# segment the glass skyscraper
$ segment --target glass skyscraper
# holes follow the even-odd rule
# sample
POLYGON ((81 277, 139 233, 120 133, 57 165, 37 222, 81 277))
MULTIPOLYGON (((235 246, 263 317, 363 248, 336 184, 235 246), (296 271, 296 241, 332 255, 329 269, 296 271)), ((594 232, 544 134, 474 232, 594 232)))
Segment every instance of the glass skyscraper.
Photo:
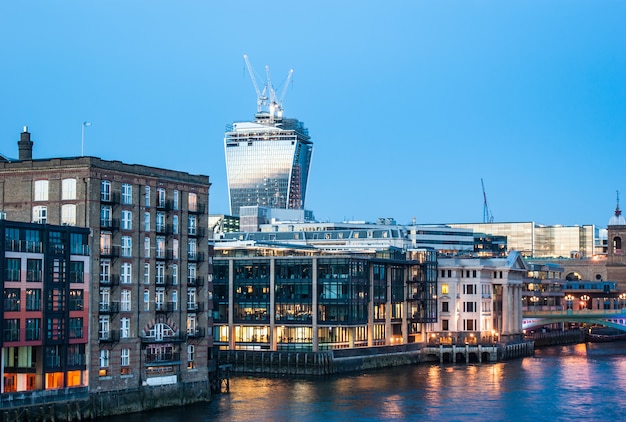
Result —
POLYGON ((226 131, 224 141, 230 208, 231 215, 240 216, 240 206, 259 206, 282 209, 304 209, 306 190, 313 145, 304 124, 296 119, 283 118, 272 113, 261 112, 256 114, 254 122, 236 122, 226 131))

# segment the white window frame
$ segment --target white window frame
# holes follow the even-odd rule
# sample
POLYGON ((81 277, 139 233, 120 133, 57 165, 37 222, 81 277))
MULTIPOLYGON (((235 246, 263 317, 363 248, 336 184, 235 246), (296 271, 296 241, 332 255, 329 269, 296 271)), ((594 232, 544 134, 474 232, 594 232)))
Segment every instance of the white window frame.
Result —
POLYGON ((143 274, 144 280, 144 284, 150 284, 150 264, 148 263, 144 263, 144 276, 143 274))
POLYGON ((128 348, 123 348, 122 347, 120 356, 121 356, 120 364, 122 367, 126 367, 130 366, 130 349, 128 348))
POLYGON ((178 266, 177 264, 173 264, 172 266, 171 264, 172 278, 172 284, 174 285, 178 285, 178 266))
POLYGON ((179 219, 178 215, 173 215, 172 218, 172 230, 174 235, 180 234, 179 233, 179 219))
POLYGON ((150 258, 150 249, 151 245, 150 241, 150 237, 146 236, 144 239, 144 257, 146 258, 150 258))
POLYGON ((188 215, 188 235, 196 235, 197 233, 197 219, 196 215, 188 215))
POLYGON ((146 288, 147 289, 144 289, 143 301, 144 303, 144 311, 149 311, 150 309, 150 290, 146 288))
POLYGON ((100 368, 107 368, 109 367, 110 353, 108 349, 101 349, 100 351, 99 362, 100 368))
POLYGON ((122 256, 125 257, 131 257, 132 255, 132 237, 130 236, 122 236, 122 256))
POLYGON ((61 224, 65 225, 76 226, 76 204, 63 204, 61 208, 61 224))
POLYGON ((171 299, 173 306, 173 310, 176 311, 178 310, 178 294, 177 290, 172 290, 171 293, 171 299))
POLYGON ((122 229, 125 230, 132 230, 132 211, 128 210, 122 210, 122 229))
POLYGON ((132 203, 132 185, 127 183, 123 183, 121 188, 122 196, 121 200, 122 204, 131 205, 132 203))
POLYGON ((62 195, 61 200, 76 200, 76 179, 74 178, 62 179, 62 195))
POLYGON ((124 318, 120 318, 120 338, 130 338, 130 318, 128 317, 122 317, 124 318))
POLYGON ((111 182, 108 180, 102 180, 101 183, 101 201, 103 201, 107 202, 111 201, 111 182))
POLYGON ((130 312, 132 307, 131 302, 131 290, 129 289, 122 289, 120 295, 121 300, 120 305, 120 311, 125 312, 130 312))
POLYGON ((132 282, 132 263, 130 263, 124 262, 123 264, 122 262, 120 269, 121 269, 120 274, 120 283, 123 284, 131 284, 132 282))
POLYGON ((48 201, 49 184, 49 180, 36 180, 34 183, 34 201, 48 201))
POLYGON ((164 208, 166 203, 166 190, 163 188, 158 188, 156 189, 157 197, 157 207, 162 208, 164 208))
POLYGON ((33 210, 33 222, 35 223, 42 224, 46 224, 47 222, 47 206, 34 206, 32 210, 33 210))
POLYGON ((144 199, 144 204, 146 207, 150 207, 150 198, 151 190, 150 186, 147 186, 146 184, 144 191, 145 192, 144 199))
POLYGON ((197 194, 189 191, 188 196, 188 211, 193 212, 197 212, 198 208, 197 198, 197 194))
POLYGON ((179 210, 179 192, 178 190, 174 190, 173 193, 173 210, 179 210))

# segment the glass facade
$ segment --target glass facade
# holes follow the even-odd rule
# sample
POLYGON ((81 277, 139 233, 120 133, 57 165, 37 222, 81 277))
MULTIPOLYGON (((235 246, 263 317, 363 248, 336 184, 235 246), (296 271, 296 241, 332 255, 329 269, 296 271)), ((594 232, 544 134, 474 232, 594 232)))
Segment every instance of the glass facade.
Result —
POLYGON ((226 132, 224 141, 231 215, 239 216, 239 207, 244 206, 261 206, 286 209, 303 209, 313 145, 302 123, 294 119, 283 119, 271 123, 258 117, 255 123, 247 122, 235 123, 232 131, 226 132))

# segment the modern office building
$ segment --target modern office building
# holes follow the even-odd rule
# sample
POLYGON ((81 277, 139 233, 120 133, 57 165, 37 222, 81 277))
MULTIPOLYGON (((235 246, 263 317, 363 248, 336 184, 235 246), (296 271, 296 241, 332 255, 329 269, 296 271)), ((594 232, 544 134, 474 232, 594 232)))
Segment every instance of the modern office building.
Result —
POLYGON ((0 281, 2 285, 3 299, 0 303, 0 326, 1 366, 2 382, 0 389, 3 405, 9 396, 14 403, 24 398, 34 404, 54 390, 57 400, 64 400, 63 391, 86 395, 89 369, 87 359, 88 354, 90 305, 90 284, 89 229, 76 227, 17 222, 0 219, 0 281))
POLYGON ((470 229, 477 233, 498 236, 506 236, 508 251, 520 251, 524 257, 531 258, 589 258, 606 253, 600 229, 593 225, 571 226, 554 225, 550 226, 542 225, 532 222, 495 222, 491 223, 459 223, 447 224, 451 227, 470 229))
POLYGON ((213 364, 210 353, 212 347, 209 293, 210 287, 211 259, 207 235, 208 197, 210 185, 208 176, 194 175, 182 172, 89 157, 33 159, 31 135, 25 128, 18 143, 20 159, 0 161, 0 209, 8 219, 39 224, 43 227, 49 224, 90 228, 91 267, 84 271, 94 276, 90 279, 90 296, 84 299, 90 310, 87 371, 89 390, 95 392, 115 391, 165 384, 193 384, 206 390, 209 372, 213 364))
POLYGON ((270 245, 262 242, 231 242, 216 242, 214 264, 214 335, 216 347, 224 350, 319 351, 332 349, 394 344, 421 341, 427 324, 436 322, 436 251, 429 249, 407 251, 392 247, 365 249, 356 248, 340 252, 329 252, 310 247, 287 243, 270 245))
POLYGON ((224 143, 230 206, 230 215, 240 216, 239 207, 256 205, 270 208, 289 209, 304 209, 308 177, 313 148, 308 132, 301 121, 269 115, 271 114, 262 112, 255 115, 255 122, 236 122, 225 133, 224 143))

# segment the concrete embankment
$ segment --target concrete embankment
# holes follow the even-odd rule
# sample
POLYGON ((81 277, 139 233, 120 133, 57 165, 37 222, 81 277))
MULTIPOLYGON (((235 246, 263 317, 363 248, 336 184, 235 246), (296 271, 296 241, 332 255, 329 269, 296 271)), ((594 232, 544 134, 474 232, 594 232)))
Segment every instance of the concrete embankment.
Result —
POLYGON ((207 382, 199 383, 174 384, 158 386, 146 386, 136 389, 97 393, 91 393, 86 398, 51 402, 32 403, 38 401, 36 396, 28 400, 30 405, 22 398, 17 397, 13 406, 5 406, 2 410, 2 422, 63 421, 75 421, 95 419, 101 417, 138 412, 166 407, 181 406, 192 403, 210 401, 210 390, 207 382))
POLYGON ((585 342, 585 332, 582 330, 573 329, 575 330, 559 331, 536 332, 532 334, 531 338, 533 339, 536 348, 568 344, 576 344, 585 342))

